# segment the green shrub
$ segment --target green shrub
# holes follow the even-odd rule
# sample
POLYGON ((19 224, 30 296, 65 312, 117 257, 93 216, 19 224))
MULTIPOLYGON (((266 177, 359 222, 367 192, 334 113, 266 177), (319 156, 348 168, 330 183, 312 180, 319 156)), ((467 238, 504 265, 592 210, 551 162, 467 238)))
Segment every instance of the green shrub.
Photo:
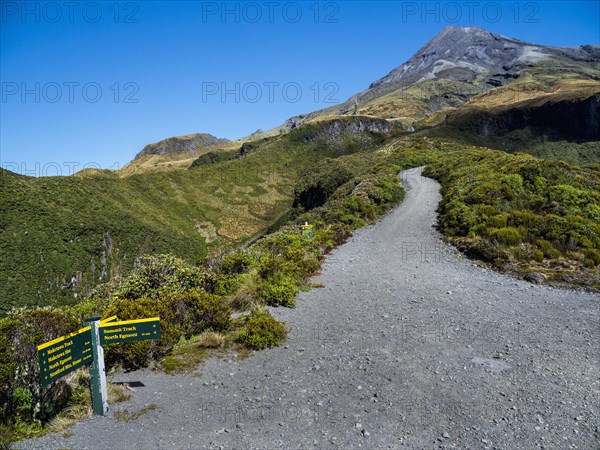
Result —
POLYGON ((600 250, 594 249, 587 249, 584 254, 585 254, 586 259, 585 260, 585 265, 589 267, 595 267, 599 265, 600 265, 600 250))
POLYGON ((301 280, 316 272, 320 266, 320 261, 323 255, 319 250, 319 238, 315 239, 303 236, 295 229, 290 230, 283 230, 268 237, 259 243, 258 246, 263 253, 260 257, 257 267, 257 271, 260 278, 267 279, 279 274, 285 274, 301 280))
POLYGON ((190 291, 180 295, 186 295, 186 302, 188 309, 187 323, 189 323, 191 328, 186 334, 187 339, 193 335, 199 334, 209 329, 218 332, 226 331, 230 327, 232 310, 228 303, 220 296, 199 291, 190 291))
POLYGON ((487 223, 489 227, 498 228, 503 228, 507 226, 509 214, 498 214, 488 218, 487 223))
POLYGON ((264 280, 259 285, 257 291, 257 297, 268 305, 277 306, 295 307, 294 299, 299 291, 296 280, 292 277, 280 274, 264 280))
POLYGON ((364 224, 365 220, 370 221, 376 218, 377 212, 375 205, 367 196, 353 196, 344 202, 343 206, 349 213, 352 218, 351 221, 361 224, 364 224))
POLYGON ((522 236, 516 228, 512 227, 505 227, 494 231, 491 233, 499 242, 504 244, 511 245, 517 244, 522 241, 522 236))
POLYGON ((559 258, 562 253, 553 246, 551 242, 546 240, 540 239, 536 241, 536 244, 545 257, 549 259, 559 258))
POLYGON ((493 206, 484 204, 480 204, 478 208, 478 211, 481 216, 485 218, 487 217, 491 218, 497 214, 497 209, 493 206))
POLYGON ((176 291, 183 292, 190 289, 203 289, 210 292, 214 286, 215 278, 213 274, 202 272, 199 268, 189 265, 184 261, 171 255, 161 255, 157 256, 147 256, 142 258, 140 266, 129 276, 124 279, 115 294, 121 298, 132 299, 146 297, 157 297, 161 291, 176 291))
POLYGON ((541 236, 550 241, 558 243, 565 243, 568 239, 568 235, 569 225, 565 218, 553 214, 549 214, 545 216, 543 224, 541 228, 541 236))
POLYGON ((36 421, 40 422, 47 421, 65 407, 69 399, 69 392, 59 395, 65 388, 65 383, 60 381, 42 389, 40 385, 40 375, 37 360, 37 346, 43 343, 77 330, 82 324, 66 312, 50 308, 28 310, 24 309, 10 312, 5 318, 0 319, 0 423, 6 424, 17 423, 27 424, 36 421))
POLYGON ((542 262, 544 258, 544 254, 542 251, 535 249, 533 249, 531 250, 530 259, 534 260, 538 262, 542 262))
POLYGON ((592 220, 597 221, 595 222, 600 223, 600 204, 594 203, 588 203, 588 204, 585 208, 585 215, 592 220))
POLYGON ((340 222, 336 222, 330 226, 330 229, 333 234, 333 243, 337 246, 341 245, 347 241, 351 237, 352 233, 351 228, 344 223, 340 222))
POLYGON ((581 190, 573 186, 569 185, 560 185, 560 184, 552 187, 549 194, 551 200, 559 202, 565 209, 582 206, 586 197, 585 193, 581 190))
POLYGON ((523 189, 523 178, 518 173, 515 173, 504 176, 502 179, 502 183, 506 185, 511 188, 514 193, 521 193, 523 189))
POLYGON ((283 324, 277 320, 265 309, 254 309, 250 314, 244 317, 244 324, 238 338, 243 344, 252 349, 257 350, 263 349, 267 347, 271 348, 279 345, 283 342, 287 334, 287 330, 283 324))
POLYGON ((225 296, 231 294, 237 291, 243 284, 249 275, 250 274, 228 275, 222 275, 216 277, 214 288, 214 292, 216 295, 225 296))
POLYGON ((523 226, 529 228, 537 228, 543 221, 543 217, 539 216, 535 214, 530 211, 513 211, 510 216, 509 221, 511 225, 516 227, 523 226))
MULTIPOLYGON (((377 206, 386 204, 395 205, 403 198, 404 192, 397 176, 383 173, 376 173, 368 176, 363 176, 352 192, 352 195, 357 198, 362 199, 366 202, 373 201, 377 206)), ((368 214, 363 215, 368 218, 368 214)), ((378 209, 378 212, 383 211, 378 209)))
POLYGON ((492 201, 495 202, 505 197, 508 190, 513 196, 512 190, 506 189, 508 188, 495 180, 487 182, 482 182, 464 195, 464 203, 470 205, 475 205, 485 203, 492 201))
POLYGON ((474 211, 465 204, 461 202, 455 201, 448 203, 447 210, 444 206, 445 213, 441 221, 443 229, 447 231, 459 236, 467 236, 471 228, 478 224, 478 219, 474 211))
POLYGON ((12 399, 14 403, 14 408, 16 412, 17 417, 29 417, 35 406, 33 395, 29 389, 24 387, 18 387, 14 390, 12 399))
POLYGON ((248 253, 241 249, 228 253, 224 256, 220 266, 220 271, 225 274, 239 274, 246 273, 254 264, 254 259, 248 253))

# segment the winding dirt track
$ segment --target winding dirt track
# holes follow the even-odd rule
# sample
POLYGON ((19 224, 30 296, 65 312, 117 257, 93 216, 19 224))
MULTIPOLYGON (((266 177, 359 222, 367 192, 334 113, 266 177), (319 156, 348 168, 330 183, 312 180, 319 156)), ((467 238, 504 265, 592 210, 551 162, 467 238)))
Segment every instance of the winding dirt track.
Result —
POLYGON ((375 225, 361 230, 326 260, 322 276, 314 280, 326 286, 299 295, 296 310, 277 309, 273 312, 293 329, 286 346, 258 353, 241 361, 212 359, 201 366, 202 377, 164 375, 145 371, 118 375, 114 380, 143 382, 130 402, 116 408, 134 411, 154 402, 158 407, 131 422, 117 421, 112 412, 106 418, 94 417, 75 426, 71 438, 56 434, 18 444, 23 448, 354 448, 573 448, 590 449, 599 447, 600 356, 599 351, 599 295, 536 286, 477 267, 443 244, 433 227, 440 186, 414 169, 401 174, 408 191, 404 203, 375 225))

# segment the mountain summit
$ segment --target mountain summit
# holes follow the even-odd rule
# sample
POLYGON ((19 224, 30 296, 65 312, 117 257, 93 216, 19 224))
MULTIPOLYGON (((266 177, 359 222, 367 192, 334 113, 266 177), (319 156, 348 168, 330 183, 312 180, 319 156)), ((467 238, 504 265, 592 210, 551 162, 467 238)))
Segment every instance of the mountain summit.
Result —
POLYGON ((525 75, 531 75, 542 83, 552 83, 559 78, 566 79, 600 80, 600 46, 585 45, 577 47, 558 47, 544 46, 492 33, 480 27, 445 27, 406 62, 372 84, 365 90, 353 96, 341 104, 305 115, 293 117, 276 131, 283 132, 314 118, 327 115, 370 114, 387 118, 406 117, 416 119, 449 106, 454 107, 462 105, 476 94, 523 79, 525 75))
POLYGON ((369 90, 388 85, 395 86, 399 81, 406 85, 431 80, 445 79, 466 82, 484 83, 494 87, 503 84, 508 80, 518 78, 524 69, 540 62, 554 60, 586 62, 600 62, 600 46, 564 47, 549 47, 525 42, 487 31, 479 27, 446 27, 424 46, 409 60, 370 86, 369 90))

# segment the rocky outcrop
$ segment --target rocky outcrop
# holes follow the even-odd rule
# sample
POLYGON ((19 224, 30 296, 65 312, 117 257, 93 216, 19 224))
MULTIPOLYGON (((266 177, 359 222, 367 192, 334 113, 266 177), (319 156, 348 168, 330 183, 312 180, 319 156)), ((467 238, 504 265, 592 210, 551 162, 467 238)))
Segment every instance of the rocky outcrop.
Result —
POLYGON ((600 93, 584 99, 579 99, 556 101, 549 101, 541 105, 519 105, 499 111, 493 111, 475 110, 459 114, 449 114, 446 120, 449 125, 461 131, 476 135, 482 138, 493 136, 501 136, 513 131, 529 128, 534 129, 537 134, 547 134, 549 138, 583 141, 593 141, 600 140, 600 93))
POLYGON ((378 133, 389 133, 395 127, 391 123, 383 119, 376 119, 365 117, 351 117, 347 118, 329 120, 318 126, 310 127, 310 132, 304 134, 303 139, 306 142, 310 142, 320 140, 339 143, 343 142, 349 135, 354 136, 361 134, 378 133))
POLYGON ((229 142, 227 139, 218 138, 209 134, 192 134, 188 135, 173 137, 145 146, 143 150, 136 155, 135 159, 150 155, 161 155, 186 151, 191 156, 195 156, 198 150, 213 146, 217 144, 229 142))

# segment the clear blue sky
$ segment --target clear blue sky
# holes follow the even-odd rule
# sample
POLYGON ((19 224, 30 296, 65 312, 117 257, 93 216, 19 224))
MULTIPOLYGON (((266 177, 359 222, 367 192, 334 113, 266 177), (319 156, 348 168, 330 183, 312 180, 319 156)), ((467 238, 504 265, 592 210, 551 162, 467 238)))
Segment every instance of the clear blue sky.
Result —
POLYGON ((8 169, 33 175, 67 174, 86 165, 113 169, 127 164, 144 145, 171 136, 200 132, 236 139, 259 129, 273 128, 291 116, 328 106, 327 100, 341 102, 403 63, 446 25, 481 26, 493 32, 544 45, 571 46, 600 43, 600 7, 598 1, 516 1, 440 2, 265 2, 162 2, 158 1, 120 2, 109 1, 45 2, 1 1, 0 72, 2 91, 0 118, 0 164, 8 169), (232 91, 222 99, 222 87, 232 91))

